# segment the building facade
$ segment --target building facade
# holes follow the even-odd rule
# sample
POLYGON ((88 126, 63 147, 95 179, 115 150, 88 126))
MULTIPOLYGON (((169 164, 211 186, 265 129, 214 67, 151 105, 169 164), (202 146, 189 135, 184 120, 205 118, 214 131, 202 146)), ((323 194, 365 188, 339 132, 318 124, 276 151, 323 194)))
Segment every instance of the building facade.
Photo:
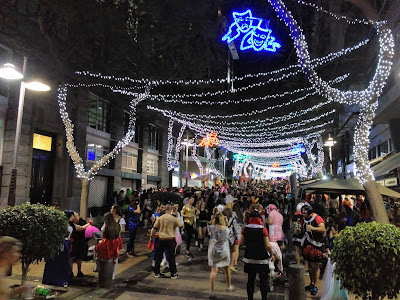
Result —
MULTIPOLYGON (((16 205, 27 201, 59 206, 63 209, 71 209, 79 211, 81 184, 66 148, 65 130, 60 117, 57 99, 57 86, 53 83, 49 92, 43 93, 26 91, 21 134, 18 153, 17 172, 16 205)), ((139 107, 134 139, 90 181, 88 201, 88 209, 93 215, 101 213, 113 203, 113 192, 130 188, 135 190, 170 186, 172 178, 166 167, 165 157, 167 142, 167 121, 161 116, 148 111, 142 111, 139 107)), ((74 127, 74 141, 87 169, 111 150, 127 131, 129 119, 129 100, 118 95, 100 90, 79 89, 69 89, 67 99, 67 108, 74 127)), ((0 151, 2 175, 1 180, 1 207, 7 206, 14 150, 17 118, 19 90, 20 83, 2 80, 0 92, 0 151)), ((20 62, 21 58, 12 55, 12 49, 2 47, 1 63, 9 61, 20 62)))

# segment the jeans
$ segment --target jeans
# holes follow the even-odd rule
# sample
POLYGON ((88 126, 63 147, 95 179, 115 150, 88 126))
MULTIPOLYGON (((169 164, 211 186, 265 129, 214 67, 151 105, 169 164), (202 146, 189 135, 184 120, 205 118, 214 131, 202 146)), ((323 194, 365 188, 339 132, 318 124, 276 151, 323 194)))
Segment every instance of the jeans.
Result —
POLYGON ((194 230, 193 225, 191 225, 185 222, 184 225, 186 237, 186 250, 189 252, 191 241, 193 234, 194 230))
MULTIPOLYGON (((268 288, 268 273, 264 272, 260 272, 262 273, 259 273, 260 285, 260 289, 262 297, 262 300, 267 300, 268 288)), ((253 272, 249 273, 248 274, 247 290, 248 300, 253 300, 253 296, 255 288, 255 282, 257 273, 253 272)))
POLYGON ((163 256, 164 251, 166 251, 167 256, 170 270, 171 274, 171 276, 174 276, 177 272, 175 260, 175 250, 176 244, 175 239, 161 240, 160 238, 158 245, 159 246, 155 248, 155 266, 154 273, 156 274, 160 274, 160 267, 163 256))
POLYGON ((129 240, 127 246, 127 253, 131 252, 134 253, 134 242, 136 237, 137 231, 139 226, 138 226, 130 230, 129 231, 129 240))

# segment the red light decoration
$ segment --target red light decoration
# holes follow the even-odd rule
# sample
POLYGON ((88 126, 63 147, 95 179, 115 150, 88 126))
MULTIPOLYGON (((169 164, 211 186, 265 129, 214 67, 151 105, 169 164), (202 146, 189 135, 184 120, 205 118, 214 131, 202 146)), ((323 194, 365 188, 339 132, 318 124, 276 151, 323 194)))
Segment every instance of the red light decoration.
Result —
POLYGON ((271 166, 272 168, 276 168, 280 166, 278 161, 274 162, 271 166))
POLYGON ((210 147, 217 146, 219 143, 219 141, 217 137, 217 133, 213 132, 210 132, 207 136, 203 138, 199 146, 202 147, 210 147))

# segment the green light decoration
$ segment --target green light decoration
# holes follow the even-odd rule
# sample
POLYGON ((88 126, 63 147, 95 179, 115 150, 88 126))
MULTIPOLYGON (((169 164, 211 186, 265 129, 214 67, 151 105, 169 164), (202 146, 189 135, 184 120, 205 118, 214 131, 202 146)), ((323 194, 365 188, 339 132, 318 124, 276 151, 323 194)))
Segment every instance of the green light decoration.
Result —
POLYGON ((240 162, 243 162, 249 159, 250 157, 249 155, 239 154, 234 154, 233 156, 234 160, 236 160, 240 162))

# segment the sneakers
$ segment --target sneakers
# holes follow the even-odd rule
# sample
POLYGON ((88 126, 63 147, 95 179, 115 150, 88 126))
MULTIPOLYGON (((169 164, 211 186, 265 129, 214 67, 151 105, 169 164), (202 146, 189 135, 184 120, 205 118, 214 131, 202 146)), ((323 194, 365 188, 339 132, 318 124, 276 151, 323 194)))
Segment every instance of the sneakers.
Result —
POLYGON ((230 269, 231 271, 236 273, 237 272, 239 271, 235 268, 231 266, 230 265, 230 269))
POLYGON ((316 296, 318 293, 318 288, 315 286, 314 286, 311 291, 311 295, 316 296))
POLYGON ((156 278, 160 278, 161 276, 161 274, 154 274, 155 279, 156 278))
POLYGON ((85 276, 80 270, 77 275, 77 277, 84 277, 85 276))
POLYGON ((234 286, 231 285, 230 287, 226 288, 226 291, 231 292, 235 290, 234 286))
POLYGON ((190 253, 185 252, 185 256, 189 258, 194 258, 194 255, 189 252, 190 253))
POLYGON ((173 275, 172 274, 171 279, 178 279, 179 277, 179 275, 177 273, 173 275))
POLYGON ((311 284, 305 287, 305 291, 310 291, 311 292, 314 286, 312 283, 311 284))

